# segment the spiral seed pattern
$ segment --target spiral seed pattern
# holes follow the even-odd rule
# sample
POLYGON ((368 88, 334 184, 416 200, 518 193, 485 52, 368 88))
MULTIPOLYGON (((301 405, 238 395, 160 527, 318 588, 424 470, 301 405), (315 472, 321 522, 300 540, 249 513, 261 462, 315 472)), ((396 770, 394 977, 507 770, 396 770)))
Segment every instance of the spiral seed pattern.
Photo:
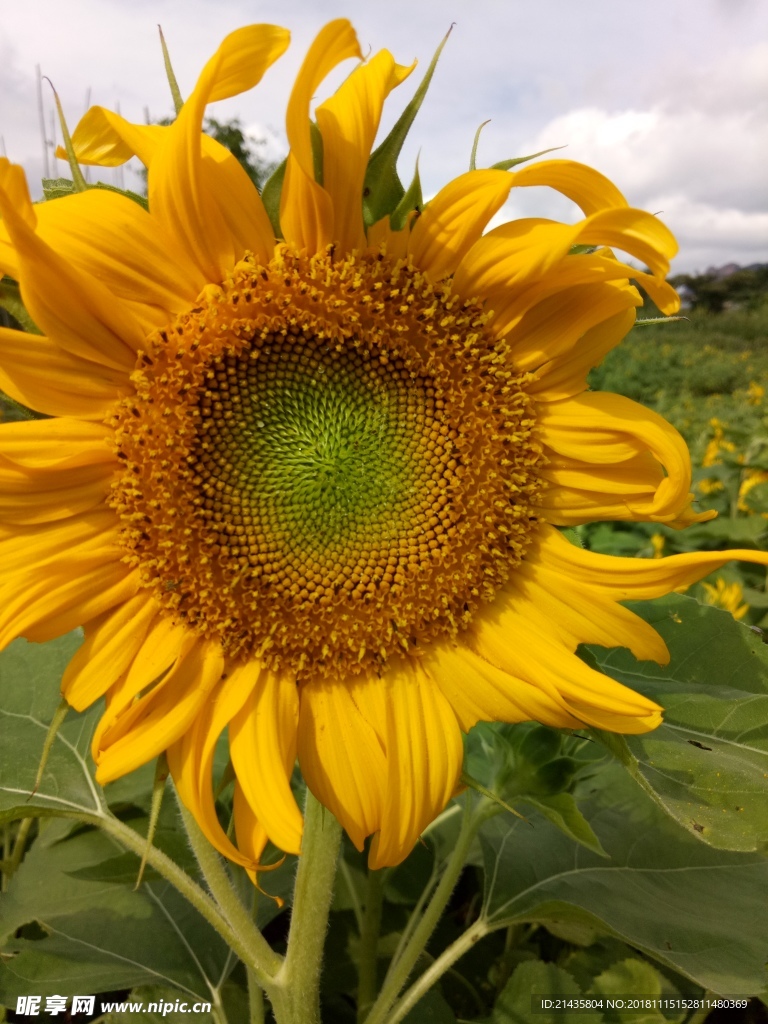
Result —
POLYGON ((458 302, 446 286, 433 286, 405 262, 393 263, 380 255, 333 261, 331 253, 304 259, 286 251, 265 268, 245 259, 222 288, 208 288, 197 308, 157 335, 133 376, 136 393, 121 404, 111 421, 124 471, 114 488, 112 503, 122 519, 125 557, 164 606, 203 635, 217 637, 233 657, 257 657, 272 668, 290 669, 300 679, 376 669, 396 652, 415 654, 433 637, 454 634, 469 622, 477 604, 491 599, 522 557, 534 529, 541 457, 523 375, 516 373, 504 348, 487 334, 479 308, 458 302))

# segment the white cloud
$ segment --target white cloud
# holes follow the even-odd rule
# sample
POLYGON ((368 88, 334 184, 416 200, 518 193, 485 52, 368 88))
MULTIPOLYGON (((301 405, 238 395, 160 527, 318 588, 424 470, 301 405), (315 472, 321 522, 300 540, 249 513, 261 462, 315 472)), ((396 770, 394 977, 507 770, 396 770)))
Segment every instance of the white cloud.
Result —
MULTIPOLYGON (((730 261, 745 263, 768 260, 768 178, 765 173, 768 149, 764 125, 768 93, 768 47, 762 44, 743 51, 738 62, 730 53, 708 69, 674 69, 664 99, 647 107, 612 111, 596 106, 577 108, 551 120, 525 144, 533 151, 567 143, 568 148, 559 154, 597 167, 620 187, 632 205, 658 212, 677 236, 682 250, 674 268, 685 271, 730 261)), ((561 201, 546 200, 548 216, 575 216, 561 201)), ((531 211, 531 197, 515 197, 518 211, 531 211)))

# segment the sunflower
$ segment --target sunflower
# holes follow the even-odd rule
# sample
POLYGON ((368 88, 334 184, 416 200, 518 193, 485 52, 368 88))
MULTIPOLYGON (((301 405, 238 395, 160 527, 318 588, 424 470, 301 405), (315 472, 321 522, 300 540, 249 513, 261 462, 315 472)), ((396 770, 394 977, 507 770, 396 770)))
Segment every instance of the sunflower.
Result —
POLYGON ((288 45, 286 30, 261 24, 230 34, 206 66, 173 126, 138 126, 96 106, 87 113, 72 138, 79 161, 114 166, 137 154, 148 168, 148 210, 121 193, 96 188, 33 206, 20 167, 0 161, 0 269, 15 279, 40 334, 2 330, 0 385, 10 396, 48 417, 0 426, 0 537, 4 574, 0 643, 22 636, 41 643, 82 624, 85 638, 63 676, 63 693, 76 710, 106 700, 92 746, 102 784, 166 752, 179 794, 218 851, 253 871, 268 839, 286 852, 299 852, 303 822, 289 783, 297 757, 308 787, 339 819, 358 848, 373 834, 368 861, 375 868, 399 863, 456 790, 462 769, 462 735, 481 719, 644 733, 662 720, 658 705, 587 666, 574 652, 579 642, 628 647, 641 659, 668 660, 662 638, 620 602, 655 597, 693 582, 734 557, 766 563, 768 556, 746 550, 641 560, 609 557, 575 547, 560 529, 596 520, 646 521, 681 526, 710 517, 691 511, 691 467, 684 441, 662 418, 623 397, 587 391, 586 374, 630 330, 641 299, 632 278, 668 313, 678 300, 664 279, 676 243, 657 218, 636 209, 598 172, 568 160, 548 160, 513 170, 475 169, 460 175, 422 206, 401 195, 375 220, 383 194, 370 194, 371 152, 385 97, 410 74, 384 49, 364 62, 351 24, 337 19, 321 30, 301 66, 287 107, 288 154, 273 218, 235 158, 200 131, 206 105, 253 87, 288 45), (577 224, 523 218, 484 232, 515 186, 551 186, 582 207, 577 224), (234 777, 235 843, 218 824, 213 791, 213 750, 226 729, 234 777), (332 68, 351 57, 360 61, 340 88, 310 116, 310 100, 332 68), (639 273, 616 257, 611 245, 651 268, 639 273))

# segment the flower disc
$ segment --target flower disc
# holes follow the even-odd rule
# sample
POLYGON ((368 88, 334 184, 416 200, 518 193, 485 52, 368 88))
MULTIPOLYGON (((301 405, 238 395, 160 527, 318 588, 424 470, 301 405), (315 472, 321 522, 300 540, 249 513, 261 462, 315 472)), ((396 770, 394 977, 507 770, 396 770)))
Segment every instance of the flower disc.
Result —
POLYGON ((230 655, 258 656, 274 668, 288 667, 305 680, 318 670, 348 672, 384 662, 394 651, 412 651, 439 633, 455 634, 480 602, 490 600, 523 556, 535 523, 541 457, 524 376, 511 371, 502 345, 485 332, 481 309, 451 296, 448 285, 433 286, 408 264, 370 255, 333 262, 327 254, 304 259, 286 252, 263 268, 244 260, 221 289, 208 289, 200 305, 157 336, 133 377, 137 396, 123 403, 114 421, 118 453, 125 467, 111 499, 121 518, 126 556, 165 605, 200 633, 218 637, 230 655))

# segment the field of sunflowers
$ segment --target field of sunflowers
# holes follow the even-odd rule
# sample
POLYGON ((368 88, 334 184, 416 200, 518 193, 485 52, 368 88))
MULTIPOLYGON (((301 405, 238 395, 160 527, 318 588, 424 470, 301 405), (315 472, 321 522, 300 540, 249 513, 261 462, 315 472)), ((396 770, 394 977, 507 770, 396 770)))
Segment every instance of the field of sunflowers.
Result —
MULTIPOLYGON (((698 309, 682 313, 685 319, 667 323, 636 326, 627 344, 612 351, 590 378, 593 388, 621 393, 656 410, 681 432, 690 448, 697 510, 716 509, 718 518, 680 531, 652 524, 597 524, 578 528, 584 545, 609 554, 649 557, 728 546, 764 547, 768 530, 768 300, 755 296, 750 304, 716 313, 698 309)), ((743 622, 765 629, 768 624, 768 596, 763 569, 733 562, 690 590, 699 601, 726 609, 743 622)), ((654 317, 655 309, 641 311, 637 320, 654 317)))

